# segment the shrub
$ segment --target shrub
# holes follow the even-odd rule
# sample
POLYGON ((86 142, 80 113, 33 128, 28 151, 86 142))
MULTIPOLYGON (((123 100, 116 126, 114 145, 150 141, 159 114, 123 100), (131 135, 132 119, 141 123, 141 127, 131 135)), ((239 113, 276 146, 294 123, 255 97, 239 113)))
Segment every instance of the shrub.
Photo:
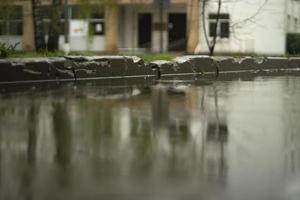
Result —
POLYGON ((291 55, 300 54, 300 34, 288 34, 287 37, 287 53, 291 55))
POLYGON ((6 58, 12 54, 16 52, 16 48, 19 44, 20 43, 13 44, 15 45, 2 43, 0 41, 0 58, 6 58))

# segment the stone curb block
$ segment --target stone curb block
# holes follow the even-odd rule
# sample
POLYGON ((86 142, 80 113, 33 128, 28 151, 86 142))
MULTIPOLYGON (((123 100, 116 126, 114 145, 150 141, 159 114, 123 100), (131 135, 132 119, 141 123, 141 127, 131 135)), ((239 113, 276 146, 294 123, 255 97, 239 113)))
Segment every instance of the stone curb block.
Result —
POLYGON ((51 81, 72 80, 94 78, 106 78, 138 76, 138 77, 143 76, 147 77, 155 75, 152 69, 144 63, 142 59, 137 57, 119 56, 103 56, 93 57, 71 56, 63 58, 37 58, 15 59, 0 59, 0 82, 7 82, 42 81, 51 81))
POLYGON ((0 60, 0 82, 28 81, 33 81, 56 79, 74 79, 74 75, 70 70, 65 67, 65 59, 61 58, 51 59, 41 59, 35 58, 37 59, 18 59, 0 60))
POLYGON ((109 77, 119 77, 142 76, 147 76, 154 75, 150 67, 145 65, 144 61, 140 58, 133 56, 134 57, 124 56, 106 56, 84 57, 74 57, 68 56, 70 57, 66 57, 69 67, 73 69, 77 78, 87 78, 104 77, 102 78, 109 77))

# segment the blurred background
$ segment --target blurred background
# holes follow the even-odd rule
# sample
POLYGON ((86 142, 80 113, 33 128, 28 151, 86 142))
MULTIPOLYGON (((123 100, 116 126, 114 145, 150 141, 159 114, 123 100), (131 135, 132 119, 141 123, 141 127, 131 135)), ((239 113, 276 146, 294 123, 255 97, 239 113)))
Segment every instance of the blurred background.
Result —
POLYGON ((300 51, 300 0, 294 0, 155 0, 0 0, 0 42, 2 51, 7 49, 22 52, 54 52, 58 53, 83 52, 93 54, 114 53, 135 55, 144 54, 163 53, 166 57, 179 54, 240 55, 297 55, 300 51))

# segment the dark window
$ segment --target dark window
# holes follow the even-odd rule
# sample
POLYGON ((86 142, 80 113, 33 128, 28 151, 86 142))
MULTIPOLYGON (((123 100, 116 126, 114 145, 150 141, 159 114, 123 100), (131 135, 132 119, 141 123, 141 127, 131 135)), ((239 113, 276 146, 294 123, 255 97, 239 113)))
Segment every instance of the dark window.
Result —
POLYGON ((9 34, 12 35, 22 35, 23 31, 22 28, 23 30, 22 22, 20 21, 11 21, 13 22, 9 23, 9 34))
POLYGON ((41 8, 43 16, 43 19, 50 19, 51 17, 51 7, 49 6, 42 6, 41 8))
POLYGON ((221 38, 229 38, 229 22, 221 22, 221 26, 220 35, 221 38))
POLYGON ((93 19, 104 19, 104 15, 101 13, 94 13, 91 15, 93 19))
POLYGON ((93 21, 95 22, 91 22, 90 25, 91 30, 94 35, 104 35, 105 33, 105 26, 103 20, 102 22, 100 21, 96 22, 98 21, 93 21))
POLYGON ((0 21, 0 35, 22 35, 23 33, 23 25, 22 21, 18 20, 10 20, 6 21, 0 21))
POLYGON ((209 36, 212 37, 216 36, 222 38, 229 38, 230 36, 230 18, 229 14, 223 13, 217 14, 211 13, 213 14, 209 14, 209 36), (218 20, 218 25, 217 23, 218 20))
POLYGON ((214 37, 216 34, 216 23, 214 22, 210 22, 209 25, 209 35, 210 37, 214 37))
POLYGON ((3 20, 22 20, 22 7, 20 6, 0 6, 0 19, 3 20))
POLYGON ((20 6, 4 6, 0 7, 0 35, 22 35, 23 31, 22 16, 22 7, 20 6))
POLYGON ((6 24, 4 21, 0 21, 0 35, 5 35, 6 33, 6 28, 4 27, 6 27, 5 23, 6 24))
MULTIPOLYGON (((228 19, 229 21, 229 14, 220 13, 219 15, 219 19, 228 19)), ((218 18, 218 14, 209 14, 209 19, 217 19, 218 18)))

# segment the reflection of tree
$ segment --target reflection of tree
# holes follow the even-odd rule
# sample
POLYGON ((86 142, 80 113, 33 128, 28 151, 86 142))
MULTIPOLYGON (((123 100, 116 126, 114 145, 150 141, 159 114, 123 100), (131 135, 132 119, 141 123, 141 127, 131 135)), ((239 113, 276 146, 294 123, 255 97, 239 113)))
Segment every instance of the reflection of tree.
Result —
MULTIPOLYGON (((216 172, 214 176, 221 176, 226 173, 226 166, 224 149, 227 141, 215 136, 217 123, 220 135, 227 130, 221 117, 216 117, 220 122, 213 121, 213 129, 206 130, 207 114, 204 110, 209 106, 215 107, 202 101, 213 102, 211 97, 201 89, 195 87, 185 94, 176 95, 168 94, 166 88, 155 88, 151 96, 143 94, 132 97, 125 101, 121 98, 113 99, 86 97, 81 97, 74 99, 50 98, 48 106, 41 106, 34 102, 26 109, 26 116, 22 116, 18 121, 25 120, 28 127, 28 138, 23 139, 28 146, 24 153, 28 155, 28 160, 34 163, 37 159, 41 159, 37 165, 25 167, 26 159, 21 163, 22 170, 18 169, 18 178, 15 182, 22 187, 22 192, 29 200, 34 191, 32 187, 41 180, 45 181, 41 188, 47 187, 46 183, 52 186, 64 195, 75 188, 82 183, 72 182, 75 175, 88 183, 103 182, 108 179, 117 177, 126 181, 136 177, 142 177, 144 182, 152 179, 165 180, 171 178, 183 178, 179 181, 194 181, 198 183, 209 174, 202 167, 207 167, 211 159, 213 164, 225 172, 216 172), (53 134, 54 143, 42 137, 44 127, 42 127, 44 118, 48 120, 48 133, 53 134), (54 147, 56 153, 54 163, 45 158, 50 156, 54 147), (47 149, 45 154, 37 154, 36 146, 47 149), (55 167, 53 178, 39 172, 46 173, 55 167), (206 135, 213 135, 213 142, 206 135), (216 147, 223 144, 223 149, 216 147), (80 171, 83 165, 85 171, 80 171), (214 154, 211 157, 211 150, 214 154), (218 158, 214 157, 217 153, 218 158)), ((16 102, 10 102, 12 108, 4 108, 8 110, 16 107, 16 102)), ((217 98, 215 113, 220 112, 217 98)), ((16 115, 11 118, 16 119, 16 115)))
POLYGON ((114 142, 114 128, 112 111, 115 104, 115 100, 97 99, 85 99, 72 102, 72 112, 76 112, 76 117, 71 121, 71 125, 72 133, 74 136, 73 140, 73 144, 74 148, 72 153, 75 154, 74 161, 80 159, 81 162, 91 163, 93 176, 96 177, 107 176, 107 174, 113 170, 115 166, 112 162, 115 155, 118 151, 117 150, 118 145, 114 142), (81 155, 84 155, 84 157, 77 157, 81 155))
POLYGON ((38 121, 38 111, 37 104, 36 106, 34 100, 29 110, 28 117, 28 151, 27 149, 28 158, 27 158, 29 163, 34 164, 36 159, 36 155, 37 137, 37 132, 36 128, 38 121))
POLYGON ((23 195, 24 199, 28 200, 32 199, 33 193, 31 186, 32 187, 34 180, 36 164, 36 157, 38 130, 37 131, 38 118, 40 107, 39 103, 37 101, 33 96, 32 102, 29 106, 27 117, 28 132, 27 149, 27 163, 24 163, 20 171, 22 173, 20 174, 21 180, 21 188, 23 195))
POLYGON ((71 126, 70 122, 68 106, 68 101, 66 100, 61 101, 63 102, 58 101, 53 103, 53 114, 52 112, 53 120, 53 131, 56 148, 55 161, 57 162, 59 169, 57 176, 57 180, 61 187, 65 187, 69 186, 70 177, 71 169, 69 166, 71 159, 72 150, 71 147, 71 139, 72 141, 71 132, 71 126))
POLYGON ((70 162, 71 152, 71 138, 70 121, 67 110, 67 103, 55 102, 53 105, 53 127, 54 135, 56 146, 56 156, 55 158, 58 163, 64 166, 68 164, 70 162))
POLYGON ((221 180, 225 180, 226 178, 227 168, 225 154, 225 148, 227 140, 228 134, 228 129, 225 120, 220 117, 219 101, 218 96, 218 92, 216 86, 213 87, 214 97, 214 109, 215 113, 214 120, 210 122, 209 122, 207 130, 207 142, 212 144, 217 143, 219 147, 214 150, 217 155, 217 158, 208 158, 208 168, 207 168, 210 172, 209 174, 216 178, 221 180))

